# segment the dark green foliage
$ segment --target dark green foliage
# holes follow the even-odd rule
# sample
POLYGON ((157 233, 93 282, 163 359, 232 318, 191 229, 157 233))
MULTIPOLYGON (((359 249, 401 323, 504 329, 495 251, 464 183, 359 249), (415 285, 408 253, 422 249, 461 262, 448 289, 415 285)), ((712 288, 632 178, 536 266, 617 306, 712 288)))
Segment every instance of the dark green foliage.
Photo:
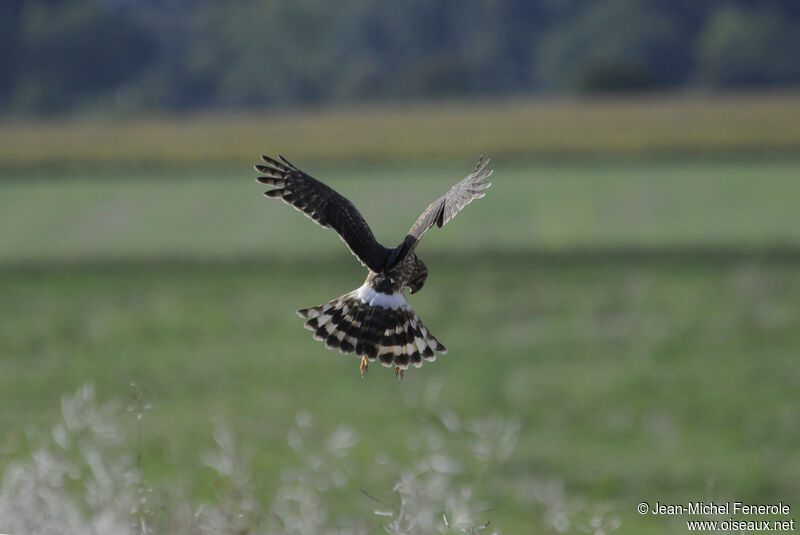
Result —
POLYGON ((590 4, 562 25, 553 26, 545 35, 539 48, 538 80, 543 86, 564 89, 572 88, 585 91, 641 90, 682 84, 690 70, 691 46, 691 30, 672 4, 637 0, 615 0, 617 1, 590 4))
POLYGON ((13 109, 44 111, 64 109, 89 104, 90 99, 107 94, 121 84, 137 77, 154 57, 152 38, 144 29, 123 14, 91 0, 77 2, 26 1, 4 10, 10 11, 12 30, 9 41, 15 56, 9 58, 8 71, 0 74, 0 78, 5 79, 11 97, 9 106, 13 109))
POLYGON ((242 0, 234 2, 142 0, 138 2, 99 0, 57 2, 50 0, 5 1, 0 9, 0 26, 4 41, 0 56, 0 95, 5 111, 46 111, 75 108, 116 109, 280 106, 362 100, 395 100, 456 95, 516 94, 540 91, 577 92, 635 91, 696 86, 728 87, 796 84, 800 80, 799 55, 800 9, 791 0, 765 3, 742 0, 695 2, 687 0, 535 1, 510 0, 383 3, 361 0, 339 2, 242 0))
POLYGON ((800 77, 800 40, 797 27, 772 5, 764 7, 728 7, 715 11, 701 34, 698 50, 698 81, 717 87, 734 86, 752 87, 764 85, 782 85, 796 82, 800 77))

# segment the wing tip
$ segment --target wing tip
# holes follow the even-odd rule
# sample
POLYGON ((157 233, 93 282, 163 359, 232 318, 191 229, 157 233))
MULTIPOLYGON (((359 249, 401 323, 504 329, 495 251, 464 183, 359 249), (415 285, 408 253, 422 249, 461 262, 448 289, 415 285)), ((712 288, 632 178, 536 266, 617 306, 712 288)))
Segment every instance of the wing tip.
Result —
POLYGON ((293 169, 296 169, 296 167, 286 158, 281 154, 279 154, 278 157, 284 164, 293 169))

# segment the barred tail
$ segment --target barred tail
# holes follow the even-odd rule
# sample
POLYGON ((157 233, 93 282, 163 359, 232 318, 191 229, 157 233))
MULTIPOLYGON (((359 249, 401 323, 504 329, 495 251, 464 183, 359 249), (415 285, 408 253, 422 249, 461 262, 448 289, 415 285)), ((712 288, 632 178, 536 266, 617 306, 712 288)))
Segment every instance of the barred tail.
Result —
POLYGON ((328 349, 338 348, 342 354, 355 352, 359 356, 365 357, 371 362, 378 360, 386 367, 396 366, 405 371, 410 364, 420 368, 423 360, 434 361, 436 357, 434 351, 445 355, 446 349, 427 329, 401 293, 394 294, 389 298, 370 299, 369 291, 365 292, 363 287, 322 305, 298 311, 298 315, 309 320, 303 326, 313 331, 315 340, 324 341, 328 349), (385 307, 375 301, 382 301, 385 307))

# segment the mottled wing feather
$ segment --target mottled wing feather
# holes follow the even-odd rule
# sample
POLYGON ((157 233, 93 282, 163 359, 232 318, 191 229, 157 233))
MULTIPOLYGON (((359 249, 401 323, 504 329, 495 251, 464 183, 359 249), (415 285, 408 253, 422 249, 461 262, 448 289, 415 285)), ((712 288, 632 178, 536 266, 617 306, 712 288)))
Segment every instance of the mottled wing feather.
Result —
POLYGON ((266 197, 278 198, 302 212, 324 228, 333 228, 348 246, 352 253, 369 269, 378 272, 384 268, 391 250, 384 247, 376 240, 370 228, 360 213, 352 203, 333 189, 300 170, 280 155, 280 161, 266 156, 260 156, 266 165, 255 165, 256 170, 264 175, 256 178, 258 182, 276 188, 265 192, 266 197))
POLYGON ((410 229, 404 243, 401 247, 405 247, 403 256, 412 251, 425 232, 434 225, 441 227, 455 217, 457 213, 475 199, 482 198, 485 194, 484 190, 492 184, 486 180, 494 171, 485 169, 490 160, 481 156, 475 168, 471 174, 459 182, 440 198, 431 203, 410 229))
POLYGON ((473 172, 464 179, 455 185, 441 197, 429 205, 411 228, 408 234, 419 240, 425 232, 435 224, 440 228, 449 221, 462 209, 474 199, 483 197, 486 193, 481 190, 487 188, 492 184, 484 180, 492 174, 492 170, 486 170, 485 168, 489 161, 481 156, 473 172))

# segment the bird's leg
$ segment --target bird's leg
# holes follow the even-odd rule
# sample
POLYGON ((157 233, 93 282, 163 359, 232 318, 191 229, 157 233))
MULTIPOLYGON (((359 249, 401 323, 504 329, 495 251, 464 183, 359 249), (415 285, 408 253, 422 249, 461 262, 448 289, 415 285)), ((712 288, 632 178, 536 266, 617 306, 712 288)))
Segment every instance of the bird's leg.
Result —
POLYGON ((362 378, 364 378, 366 374, 368 367, 368 360, 367 356, 362 356, 360 367, 361 374, 362 378))
POLYGON ((398 381, 402 381, 404 375, 404 371, 400 366, 396 366, 395 375, 398 380, 398 381))

